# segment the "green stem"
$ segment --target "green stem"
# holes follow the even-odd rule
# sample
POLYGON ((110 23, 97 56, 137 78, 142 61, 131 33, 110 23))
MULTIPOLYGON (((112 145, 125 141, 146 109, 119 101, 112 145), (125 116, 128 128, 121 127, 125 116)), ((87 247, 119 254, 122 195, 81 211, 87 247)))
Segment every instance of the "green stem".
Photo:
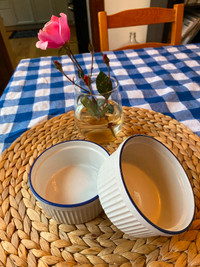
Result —
POLYGON ((105 118, 108 122, 108 126, 107 126, 110 130, 113 136, 116 137, 115 133, 112 126, 112 123, 110 122, 109 121, 106 115, 105 114, 105 118))
POLYGON ((92 98, 92 101, 96 103, 97 102, 93 95, 92 88, 91 90, 91 85, 87 85, 89 89, 91 98, 92 98))
POLYGON ((91 75, 92 77, 93 68, 94 54, 95 53, 91 52, 92 57, 91 68, 91 75))
POLYGON ((79 70, 83 72, 82 68, 77 60, 71 50, 69 45, 67 45, 67 46, 69 53, 68 55, 73 62, 77 68, 79 70))
MULTIPOLYGON (((68 55, 74 64, 77 68, 79 70, 84 73, 82 68, 75 57, 71 50, 69 45, 68 44, 67 42, 67 46, 65 48, 69 51, 68 55)), ((82 89, 86 92, 90 94, 93 101, 96 102, 95 97, 94 99, 93 93, 91 87, 92 86, 86 85, 89 89, 89 91, 80 86, 76 84, 78 87, 82 89)), ((92 62, 91 73, 92 75, 93 63, 93 52, 92 54, 92 62)), ((64 72, 62 73, 65 75, 70 81, 69 77, 67 77, 68 76, 64 74, 64 72)), ((73 83, 74 85, 74 82, 73 83)))
POLYGON ((108 72, 108 76, 110 80, 110 72, 109 65, 107 65, 108 72))
POLYGON ((113 136, 116 137, 115 133, 112 127, 112 123, 108 123, 108 128, 110 129, 113 136))
POLYGON ((75 85, 84 91, 88 94, 90 94, 90 91, 87 90, 74 82, 70 77, 66 75, 62 69, 59 69, 60 72, 71 82, 73 82, 71 83, 75 85))

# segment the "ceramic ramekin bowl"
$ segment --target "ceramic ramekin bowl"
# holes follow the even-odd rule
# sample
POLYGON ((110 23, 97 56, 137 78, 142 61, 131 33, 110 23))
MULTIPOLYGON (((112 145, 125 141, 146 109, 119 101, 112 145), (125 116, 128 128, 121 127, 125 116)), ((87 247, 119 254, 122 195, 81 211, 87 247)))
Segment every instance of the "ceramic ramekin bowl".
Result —
POLYGON ((60 143, 44 151, 35 161, 30 171, 29 178, 29 184, 33 194, 47 214, 55 219, 60 223, 75 224, 86 222, 96 217, 102 210, 97 191, 97 177, 98 171, 103 162, 109 157, 108 152, 100 146, 89 141, 81 140, 73 140, 60 143))
POLYGON ((135 237, 146 237, 158 235, 170 236, 181 233, 187 229, 191 223, 193 219, 195 208, 194 195, 188 178, 183 168, 178 160, 168 148, 154 138, 143 135, 135 135, 124 141, 118 148, 102 165, 99 171, 98 178, 98 189, 100 201, 105 212, 113 224, 119 229, 125 233, 135 237))

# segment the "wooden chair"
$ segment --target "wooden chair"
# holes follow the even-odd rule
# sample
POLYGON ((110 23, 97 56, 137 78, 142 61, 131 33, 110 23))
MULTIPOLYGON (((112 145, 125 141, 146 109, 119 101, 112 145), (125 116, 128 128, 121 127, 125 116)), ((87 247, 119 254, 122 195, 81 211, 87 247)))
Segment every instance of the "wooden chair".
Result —
POLYGON ((110 15, 107 15, 105 11, 98 12, 99 31, 100 41, 100 51, 109 51, 108 33, 108 29, 112 28, 116 28, 134 26, 155 24, 164 23, 172 23, 171 32, 171 39, 169 43, 160 43, 152 42, 140 44, 134 44, 122 47, 115 50, 131 49, 135 49, 149 47, 157 47, 171 45, 177 45, 181 44, 181 35, 183 19, 184 4, 177 4, 172 8, 165 8, 153 7, 137 9, 133 9, 122 11, 118 13, 110 15))

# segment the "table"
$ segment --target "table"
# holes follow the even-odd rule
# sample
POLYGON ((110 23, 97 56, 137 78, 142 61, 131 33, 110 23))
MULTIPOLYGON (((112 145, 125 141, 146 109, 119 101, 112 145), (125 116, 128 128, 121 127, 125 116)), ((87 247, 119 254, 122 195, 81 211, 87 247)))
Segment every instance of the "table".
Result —
MULTIPOLYGON (((196 206, 195 217, 189 229, 184 233, 171 237, 132 238, 119 231, 103 213, 92 221, 78 225, 72 225, 60 224, 47 216, 37 203, 30 190, 28 183, 28 177, 30 169, 36 157, 45 149, 61 141, 80 138, 74 122, 73 107, 73 86, 63 78, 61 74, 53 67, 52 58, 44 58, 21 61, 5 91, 1 99, 1 147, 4 151, 1 156, 0 169, 0 266, 7 266, 103 266, 148 266, 152 267, 163 266, 200 266, 200 251, 199 247, 200 233, 200 195, 199 191, 200 179, 200 130, 199 123, 200 45, 196 44, 189 45, 132 51, 108 52, 111 63, 111 74, 119 80, 125 120, 123 128, 114 142, 105 145, 106 149, 111 153, 116 149, 123 139, 132 134, 139 133, 151 135, 167 145, 178 158, 186 171, 194 192, 196 206)), ((90 54, 83 54, 77 56, 83 68, 90 68, 90 54)), ((101 56, 98 52, 95 56, 95 72, 99 69, 106 70, 101 56)), ((62 60, 65 69, 73 78, 74 74, 74 68, 65 56, 62 60)))
MULTIPOLYGON (((110 65, 111 75, 117 78, 119 82, 123 106, 132 106, 156 111, 169 116, 184 124, 188 127, 195 133, 200 136, 200 44, 189 44, 187 45, 142 49, 134 51, 132 50, 113 52, 108 52, 107 54, 110 60, 110 65)), ((28 59, 22 60, 17 67, 0 100, 0 153, 10 146, 12 142, 24 132, 34 126, 55 116, 69 111, 73 109, 74 102, 73 97, 73 85, 54 67, 53 60, 58 57, 42 57, 44 58, 28 59)), ((74 67, 68 57, 64 56, 61 59, 64 70, 71 78, 75 77, 75 72, 74 67)), ((90 72, 91 57, 88 53, 77 55, 77 58, 83 69, 90 72)), ((98 73, 100 69, 106 72, 106 67, 102 60, 101 53, 95 53, 94 73, 98 73)))

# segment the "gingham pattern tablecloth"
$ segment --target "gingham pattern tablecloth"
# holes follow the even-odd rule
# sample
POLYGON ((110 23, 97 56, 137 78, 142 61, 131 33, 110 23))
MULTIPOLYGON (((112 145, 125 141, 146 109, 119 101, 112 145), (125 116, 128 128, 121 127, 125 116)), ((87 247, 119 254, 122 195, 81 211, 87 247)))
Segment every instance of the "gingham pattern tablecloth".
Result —
MULTIPOLYGON (((122 99, 122 105, 127 106, 135 106, 156 111, 168 115, 189 127, 191 130, 200 136, 200 44, 189 44, 187 45, 163 47, 159 48, 151 48, 136 50, 130 50, 114 52, 107 52, 110 62, 111 75, 117 78, 119 82, 122 99)), ((35 59, 26 59, 21 61, 15 71, 0 100, 0 153, 4 150, 9 147, 11 143, 25 131, 45 120, 73 109, 74 102, 73 85, 54 67, 53 60, 58 59, 57 57, 44 57, 35 59)), ((67 56, 62 56, 60 59, 63 65, 64 70, 72 79, 76 75, 73 64, 67 56)), ((89 53, 76 55, 77 59, 84 70, 90 72, 91 57, 89 53)), ((102 60, 102 55, 96 52, 94 63, 94 73, 98 73, 100 69, 105 72, 108 70, 102 60)))

